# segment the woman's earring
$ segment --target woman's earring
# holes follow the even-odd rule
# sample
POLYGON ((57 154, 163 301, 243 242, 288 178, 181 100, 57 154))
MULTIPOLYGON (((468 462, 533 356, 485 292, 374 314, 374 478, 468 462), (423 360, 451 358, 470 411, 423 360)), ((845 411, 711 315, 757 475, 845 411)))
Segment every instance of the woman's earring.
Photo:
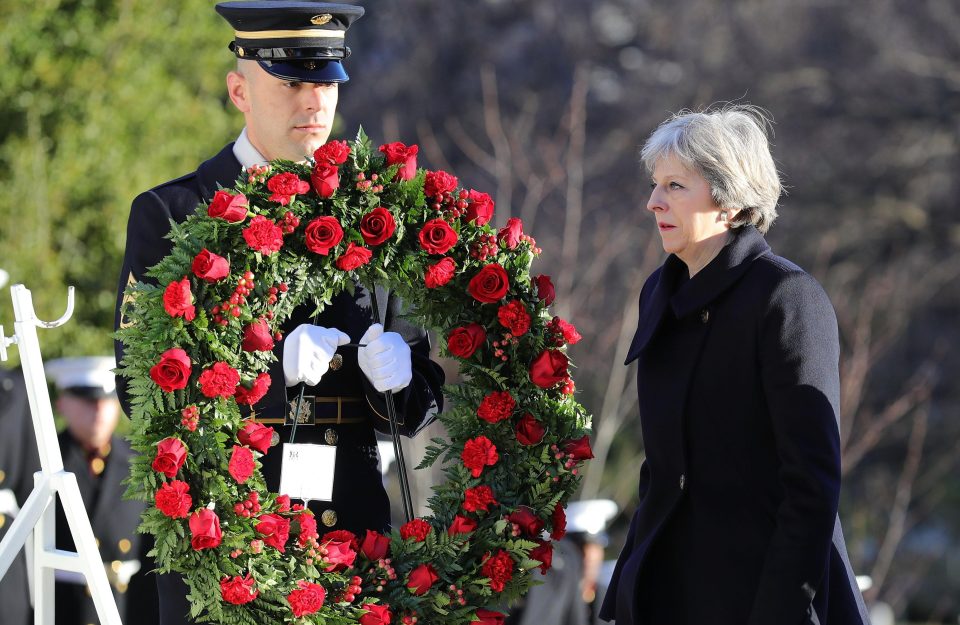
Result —
POLYGON ((720 213, 720 221, 725 223, 728 222, 728 212, 725 210, 721 210, 720 213))

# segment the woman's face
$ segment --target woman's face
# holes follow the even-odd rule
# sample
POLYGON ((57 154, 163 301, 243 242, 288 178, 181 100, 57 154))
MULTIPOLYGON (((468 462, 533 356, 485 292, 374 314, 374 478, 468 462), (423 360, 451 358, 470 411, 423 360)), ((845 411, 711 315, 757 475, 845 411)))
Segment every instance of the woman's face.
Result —
POLYGON ((676 255, 688 265, 695 264, 698 258, 714 248, 717 240, 727 232, 727 224, 720 219, 720 209, 713 201, 709 183, 699 173, 684 166, 675 155, 662 157, 656 164, 651 183, 651 194, 646 207, 655 215, 665 251, 676 255))

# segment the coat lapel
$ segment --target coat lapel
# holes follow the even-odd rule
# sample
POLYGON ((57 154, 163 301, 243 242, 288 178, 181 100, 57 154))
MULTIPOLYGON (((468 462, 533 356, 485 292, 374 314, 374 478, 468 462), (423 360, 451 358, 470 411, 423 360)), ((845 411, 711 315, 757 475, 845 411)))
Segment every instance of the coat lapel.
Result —
POLYGON ((624 363, 628 365, 639 356, 659 327, 664 315, 668 309, 671 293, 673 292, 676 281, 682 278, 686 271, 685 266, 677 257, 671 254, 657 273, 656 282, 649 297, 641 300, 638 327, 624 363))
POLYGON ((217 155, 201 164, 197 171, 197 178, 203 200, 207 203, 220 188, 231 188, 236 182, 243 168, 233 153, 233 143, 229 143, 217 155))

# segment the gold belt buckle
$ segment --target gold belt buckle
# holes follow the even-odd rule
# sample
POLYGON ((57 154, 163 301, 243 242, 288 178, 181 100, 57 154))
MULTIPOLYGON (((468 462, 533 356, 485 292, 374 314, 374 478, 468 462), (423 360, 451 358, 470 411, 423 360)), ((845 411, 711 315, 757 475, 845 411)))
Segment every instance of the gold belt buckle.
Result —
POLYGON ((307 396, 305 395, 298 411, 299 398, 293 400, 289 402, 289 409, 284 416, 284 426, 293 426, 296 419, 297 425, 307 425, 312 426, 316 424, 316 413, 315 404, 316 400, 315 396, 307 396))

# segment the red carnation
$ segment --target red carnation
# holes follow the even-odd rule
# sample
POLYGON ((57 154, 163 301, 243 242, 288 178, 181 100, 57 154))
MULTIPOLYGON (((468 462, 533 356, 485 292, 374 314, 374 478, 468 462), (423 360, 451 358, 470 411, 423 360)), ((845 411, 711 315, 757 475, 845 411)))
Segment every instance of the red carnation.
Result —
POLYGON ((259 592, 256 588, 256 583, 249 573, 245 577, 235 576, 231 578, 227 576, 220 580, 221 594, 222 598, 229 603, 236 605, 243 605, 252 601, 258 597, 259 592))
POLYGON ((547 325, 547 331, 553 335, 553 339, 549 343, 558 347, 565 343, 571 345, 575 344, 580 341, 582 337, 573 325, 559 317, 554 317, 547 325))
POLYGON ((339 222, 335 217, 329 216, 322 216, 313 220, 306 226, 304 234, 305 238, 305 244, 308 250, 321 255, 328 255, 331 249, 339 244, 343 237, 344 233, 339 222))
POLYGON ((447 341, 447 348, 451 355, 466 359, 473 355, 486 341, 486 332, 482 325, 475 323, 470 323, 468 325, 456 328, 449 334, 447 341))
POLYGON ((547 306, 551 305, 555 299, 555 291, 554 286, 549 276, 541 274, 533 278, 532 281, 536 287, 538 296, 539 299, 547 306))
POLYGON ((469 281, 468 292, 477 300, 483 303, 495 303, 501 300, 507 293, 509 289, 509 278, 503 267, 498 264, 494 263, 485 266, 469 281))
POLYGON ((273 334, 266 320, 261 317, 245 326, 241 347, 245 351, 249 352, 262 351, 271 351, 274 346, 273 334))
POLYGON ((456 262, 450 257, 444 257, 438 262, 427 267, 424 280, 425 284, 427 288, 436 288, 447 284, 454 276, 456 272, 456 262))
POLYGON ((273 428, 265 426, 254 421, 246 421, 243 427, 238 433, 238 440, 243 444, 265 454, 271 445, 274 432, 273 428))
POLYGON ((288 512, 291 508, 291 503, 289 495, 284 494, 276 496, 275 502, 278 512, 288 512))
POLYGON ((468 199, 469 203, 466 212, 467 221, 475 223, 478 227, 486 224, 493 218, 495 204, 489 194, 472 190, 470 189, 468 199))
POLYGON ((264 543, 275 548, 282 553, 285 552, 285 545, 288 539, 290 523, 288 519, 274 514, 266 514, 258 517, 258 522, 255 527, 256 530, 263 538, 264 543))
POLYGON ((436 218, 429 221, 424 225, 419 234, 419 238, 422 248, 431 254, 444 254, 452 248, 458 241, 458 235, 450 226, 446 221, 441 218, 436 218))
POLYGON ((234 396, 237 403, 243 405, 254 405, 264 397, 268 391, 271 383, 270 373, 262 372, 256 378, 249 389, 242 383, 237 386, 235 392, 234 396))
POLYGON ((150 369, 150 378, 166 393, 185 388, 189 380, 192 370, 190 358, 182 348, 172 348, 162 353, 158 363, 150 369))
POLYGON ((350 153, 350 148, 346 141, 338 140, 330 141, 316 149, 314 153, 314 161, 319 164, 340 165, 345 163, 350 153))
POLYGON ((550 536, 554 540, 560 540, 566 535, 566 516, 564 507, 559 503, 557 503, 552 514, 551 521, 552 528, 550 536))
POLYGON ((195 306, 193 306, 193 297, 190 286, 190 280, 185 276, 182 280, 170 282, 166 288, 163 295, 163 305, 166 312, 172 317, 183 317, 187 322, 192 321, 195 317, 195 306))
POLYGON ((187 454, 187 450, 184 444, 177 438, 169 437, 160 441, 157 446, 157 452, 151 466, 156 471, 162 473, 169 478, 173 478, 185 462, 187 454))
POLYGON ((528 507, 521 507, 506 517, 511 523, 515 523, 526 536, 533 537, 537 536, 544 527, 544 521, 537 517, 528 507))
POLYGON ((330 198, 339 186, 339 171, 336 165, 322 164, 318 162, 313 169, 311 173, 311 182, 314 189, 321 198, 330 198))
POLYGON ((155 496, 155 505, 163 514, 171 518, 186 518, 192 506, 192 499, 189 493, 189 485, 185 482, 178 480, 162 484, 155 496))
POLYGON ((456 188, 458 182, 457 178, 444 171, 438 171, 434 172, 427 172, 424 184, 424 192, 427 197, 438 198, 445 193, 452 191, 456 188))
POLYGON ((316 613, 322 608, 325 599, 326 591, 321 585, 303 580, 299 580, 297 585, 297 589, 292 591, 287 597, 289 603, 294 617, 299 618, 305 615, 316 613))
POLYGON ((346 250, 336 261, 336 266, 343 271, 352 271, 368 263, 372 256, 372 251, 363 246, 359 246, 350 241, 346 250))
POLYGON ((377 246, 388 240, 394 233, 396 229, 396 223, 391 213, 385 208, 381 206, 375 208, 361 219, 360 224, 360 232, 365 242, 370 246, 377 246))
POLYGON ((413 538, 415 542, 423 542, 432 530, 431 525, 422 519, 416 518, 402 525, 400 529, 400 535, 405 540, 413 538))
POLYGON ((245 240, 250 248, 265 255, 269 255, 280 250, 283 244, 282 229, 272 221, 261 215, 257 215, 251 220, 249 225, 243 231, 243 236, 245 240))
POLYGON ((578 439, 566 441, 562 446, 563 450, 575 460, 580 461, 594 458, 591 448, 588 435, 585 435, 578 439))
POLYGON ((430 587, 439 580, 436 570, 430 564, 421 564, 410 572, 408 576, 407 587, 411 590, 413 595, 421 596, 427 593, 430 587))
POLYGON ((501 244, 508 249, 514 249, 518 246, 522 239, 523 234, 522 227, 522 221, 518 218, 510 218, 505 227, 499 230, 498 235, 498 239, 501 244))
POLYGON ((485 396, 477 410, 477 414, 479 418, 490 423, 496 423, 510 417, 516 406, 516 402, 512 396, 508 391, 499 392, 495 391, 490 393, 485 396))
POLYGON ((198 550, 214 548, 221 544, 222 538, 219 519, 214 511, 204 508, 193 513, 190 517, 189 522, 189 526, 191 533, 191 545, 194 550, 198 550))
POLYGON ((529 330, 531 322, 530 316, 526 308, 522 302, 516 300, 501 306, 498 311, 498 319, 501 325, 509 329, 511 334, 516 337, 522 336, 529 330))
POLYGON ((364 539, 360 547, 361 552, 368 561, 375 562, 386 557, 389 547, 390 539, 375 531, 367 529, 364 539))
POLYGON ((229 263, 227 259, 211 252, 205 248, 193 259, 191 268, 194 274, 199 278, 211 283, 219 280, 229 275, 229 263))
POLYGON ((501 549, 492 557, 488 554, 481 569, 484 576, 490 579, 490 586, 494 591, 501 592, 504 590, 505 584, 511 580, 513 576, 514 561, 506 551, 501 549))
POLYGON ((492 488, 485 485, 481 485, 476 487, 470 488, 465 491, 465 500, 463 506, 464 510, 470 512, 475 512, 481 510, 487 512, 490 505, 497 505, 498 501, 494 498, 492 488))
POLYGON ((295 195, 307 193, 310 189, 310 184, 292 173, 282 173, 272 176, 267 182, 267 187, 272 193, 268 201, 277 202, 284 206, 288 205, 292 200, 295 195))
POLYGON ((477 527, 477 522, 461 515, 456 515, 452 523, 448 529, 448 534, 452 536, 460 534, 468 534, 473 532, 477 527))
POLYGON ((549 389, 568 379, 568 358, 560 351, 549 349, 543 351, 530 365, 530 377, 532 382, 540 388, 549 389))
POLYGON ((381 604, 364 604, 360 607, 365 611, 359 620, 359 625, 390 625, 392 619, 392 615, 388 606, 381 604))
POLYGON ((541 561, 539 568, 542 574, 546 574, 547 572, 552 566, 553 546, 551 542, 547 541, 539 541, 541 544, 530 552, 530 559, 541 561))
POLYGON ((476 611, 475 618, 471 621, 471 625, 504 625, 505 621, 506 615, 498 612, 481 608, 476 611))
POLYGON ((241 222, 247 217, 248 202, 246 197, 242 194, 234 195, 226 191, 218 190, 215 194, 207 209, 207 213, 209 217, 218 218, 231 222, 241 222))
POLYGON ((228 466, 228 470, 230 474, 237 482, 241 484, 246 482, 254 472, 254 462, 253 455, 250 449, 246 447, 234 445, 228 466))
POLYGON ((401 165, 395 176, 394 180, 411 180, 416 176, 418 145, 407 146, 399 141, 379 146, 379 151, 385 155, 387 166, 397 165, 401 165))
POLYGON ((515 430, 517 439, 522 445, 529 446, 537 444, 542 440, 546 430, 543 424, 533 417, 530 413, 526 413, 517 424, 515 430))
POLYGON ((323 569, 328 572, 345 570, 353 565, 357 555, 356 551, 357 543, 356 536, 347 530, 339 530, 326 533, 320 542, 326 549, 324 560, 328 565, 323 569))
POLYGON ((198 380, 201 386, 201 391, 205 396, 210 398, 221 397, 228 397, 233 395, 240 380, 240 374, 226 362, 218 361, 212 367, 205 370, 201 373, 198 380))
POLYGON ((474 478, 478 477, 486 466, 493 466, 498 462, 499 458, 495 445, 485 436, 481 436, 468 440, 465 444, 461 456, 465 467, 469 469, 474 478))

